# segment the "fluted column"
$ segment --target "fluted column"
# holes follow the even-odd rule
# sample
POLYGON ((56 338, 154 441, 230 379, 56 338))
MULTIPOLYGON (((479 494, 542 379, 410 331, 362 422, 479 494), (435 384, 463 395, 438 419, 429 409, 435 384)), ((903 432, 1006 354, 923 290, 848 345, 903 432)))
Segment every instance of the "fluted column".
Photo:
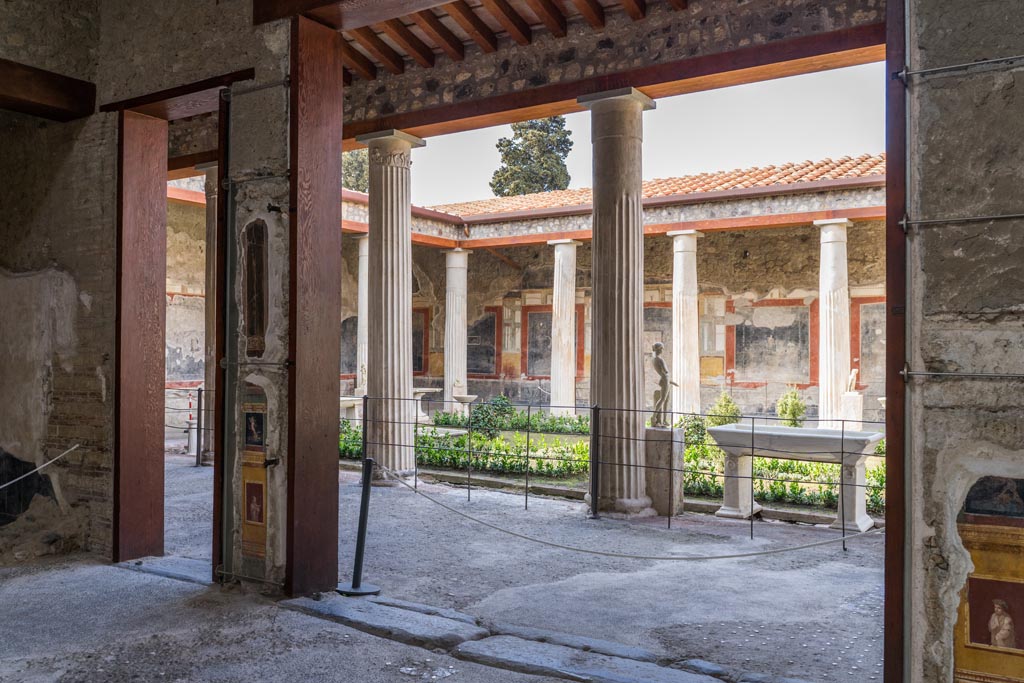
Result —
POLYGON ((444 358, 444 411, 464 412, 466 408, 462 403, 455 402, 454 395, 467 395, 467 336, 468 256, 471 252, 459 248, 446 252, 446 292, 444 358))
POLYGON ((846 219, 827 219, 814 222, 820 230, 821 245, 819 279, 819 419, 819 428, 839 428, 839 420, 842 414, 842 402, 851 369, 850 336, 850 304, 847 255, 847 229, 852 223, 846 219))
POLYGON ((701 408, 700 395, 700 366, 697 261, 697 241, 700 234, 692 229, 667 233, 673 240, 672 356, 672 379, 677 384, 673 388, 672 411, 679 413, 699 413, 701 408))
POLYGON ((642 112, 654 107, 653 101, 633 88, 580 97, 579 103, 591 111, 593 155, 593 322, 591 380, 592 401, 601 408, 599 453, 600 471, 599 507, 628 513, 650 512, 652 500, 646 495, 644 459, 645 417, 643 410, 643 270, 642 171, 642 112))
POLYGON ((550 240, 548 244, 554 246, 554 271, 553 284, 550 382, 551 392, 551 414, 556 415, 575 415, 576 351, 576 327, 575 312, 576 290, 576 249, 580 243, 573 240, 550 240))
POLYGON ((411 205, 410 184, 411 148, 424 145, 422 140, 399 131, 391 130, 360 136, 357 140, 369 146, 369 240, 367 278, 368 288, 368 317, 367 392, 370 397, 367 424, 368 455, 385 467, 397 472, 408 473, 414 469, 413 427, 416 417, 412 388, 412 301, 411 205))
POLYGON ((367 386, 368 346, 368 339, 369 321, 368 317, 369 299, 368 287, 369 243, 369 236, 358 238, 357 306, 357 353, 356 386, 357 394, 365 394, 367 386))

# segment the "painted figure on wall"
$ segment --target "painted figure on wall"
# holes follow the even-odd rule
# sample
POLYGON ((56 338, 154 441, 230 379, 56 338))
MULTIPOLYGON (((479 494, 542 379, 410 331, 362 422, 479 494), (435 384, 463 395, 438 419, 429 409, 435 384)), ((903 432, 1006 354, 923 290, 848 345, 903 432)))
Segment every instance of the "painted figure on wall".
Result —
POLYGON ((1016 648, 1017 646, 1013 620, 1010 614, 1007 602, 1001 599, 994 599, 993 604, 993 612, 988 624, 990 635, 990 643, 993 647, 1010 648, 1016 648))

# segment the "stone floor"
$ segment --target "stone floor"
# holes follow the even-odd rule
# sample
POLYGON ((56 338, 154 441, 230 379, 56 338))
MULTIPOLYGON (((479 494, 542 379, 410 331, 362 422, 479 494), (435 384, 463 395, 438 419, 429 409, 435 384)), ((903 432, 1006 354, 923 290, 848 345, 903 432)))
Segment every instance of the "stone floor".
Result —
MULTIPOLYGON (((850 540, 846 553, 837 545, 747 559, 688 562, 626 560, 577 554, 515 539, 457 516, 402 487, 378 487, 372 493, 365 579, 383 587, 386 596, 465 612, 483 621, 540 628, 643 647, 669 660, 704 659, 732 669, 821 681, 863 682, 881 680, 883 537, 879 535, 850 540)), ((587 520, 582 503, 532 497, 527 511, 522 496, 474 489, 468 502, 465 489, 423 484, 420 489, 453 507, 504 528, 573 546, 644 555, 706 555, 765 550, 834 538, 837 532, 822 528, 767 522, 755 523, 755 540, 749 540, 749 524, 697 514, 681 516, 668 531, 663 518, 639 521, 587 520)), ((167 552, 198 558, 209 558, 209 468, 195 469, 188 458, 167 459, 167 552)), ((359 490, 355 473, 341 472, 341 576, 350 575, 359 490)))

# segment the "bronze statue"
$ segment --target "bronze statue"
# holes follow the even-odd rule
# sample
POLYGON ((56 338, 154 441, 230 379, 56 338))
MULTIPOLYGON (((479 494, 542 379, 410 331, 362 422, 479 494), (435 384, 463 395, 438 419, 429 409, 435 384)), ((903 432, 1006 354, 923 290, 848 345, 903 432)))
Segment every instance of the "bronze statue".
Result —
POLYGON ((653 347, 654 355, 652 361, 654 369, 659 374, 659 387, 654 393, 654 412, 651 419, 651 427, 670 427, 669 415, 671 394, 669 390, 669 385, 678 386, 675 382, 670 380, 668 367, 661 355, 665 346, 660 342, 656 342, 653 347))

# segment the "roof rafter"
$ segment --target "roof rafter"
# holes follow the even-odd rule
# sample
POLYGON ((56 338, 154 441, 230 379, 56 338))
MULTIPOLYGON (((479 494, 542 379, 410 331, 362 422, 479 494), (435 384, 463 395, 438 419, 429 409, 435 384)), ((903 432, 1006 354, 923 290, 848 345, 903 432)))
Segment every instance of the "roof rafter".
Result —
POLYGON ((605 14, 603 6, 596 0, 572 0, 576 8, 592 27, 599 29, 604 28, 605 24, 605 14))
POLYGON ((463 61, 465 54, 465 49, 462 43, 441 21, 431 10, 425 10, 412 14, 410 17, 428 37, 454 61, 463 61))
POLYGON ((481 4, 502 26, 516 42, 522 45, 529 45, 532 40, 532 31, 527 23, 506 0, 481 0, 481 4))
POLYGON ((566 34, 566 17, 560 8, 555 4, 553 0, 527 0, 528 5, 552 34, 557 37, 564 37, 566 34))
POLYGON ((343 41, 341 47, 343 64, 354 72, 354 73, 367 80, 374 80, 377 75, 377 69, 373 62, 356 49, 347 41, 343 41))
POLYGON ((348 31, 351 36, 389 71, 396 75, 404 72, 405 66, 403 57, 386 43, 371 29, 366 26, 348 31))
POLYGON ((646 4, 645 0, 620 0, 621 4, 626 12, 634 21, 642 19, 646 16, 646 4))
POLYGON ((383 31, 413 59, 422 66, 428 68, 433 66, 435 61, 433 50, 409 30, 407 26, 399 19, 390 19, 380 25, 383 31))
POLYGON ((464 0, 456 0, 443 8, 459 25, 481 48, 486 53, 496 52, 497 48, 497 38, 495 34, 464 0))

